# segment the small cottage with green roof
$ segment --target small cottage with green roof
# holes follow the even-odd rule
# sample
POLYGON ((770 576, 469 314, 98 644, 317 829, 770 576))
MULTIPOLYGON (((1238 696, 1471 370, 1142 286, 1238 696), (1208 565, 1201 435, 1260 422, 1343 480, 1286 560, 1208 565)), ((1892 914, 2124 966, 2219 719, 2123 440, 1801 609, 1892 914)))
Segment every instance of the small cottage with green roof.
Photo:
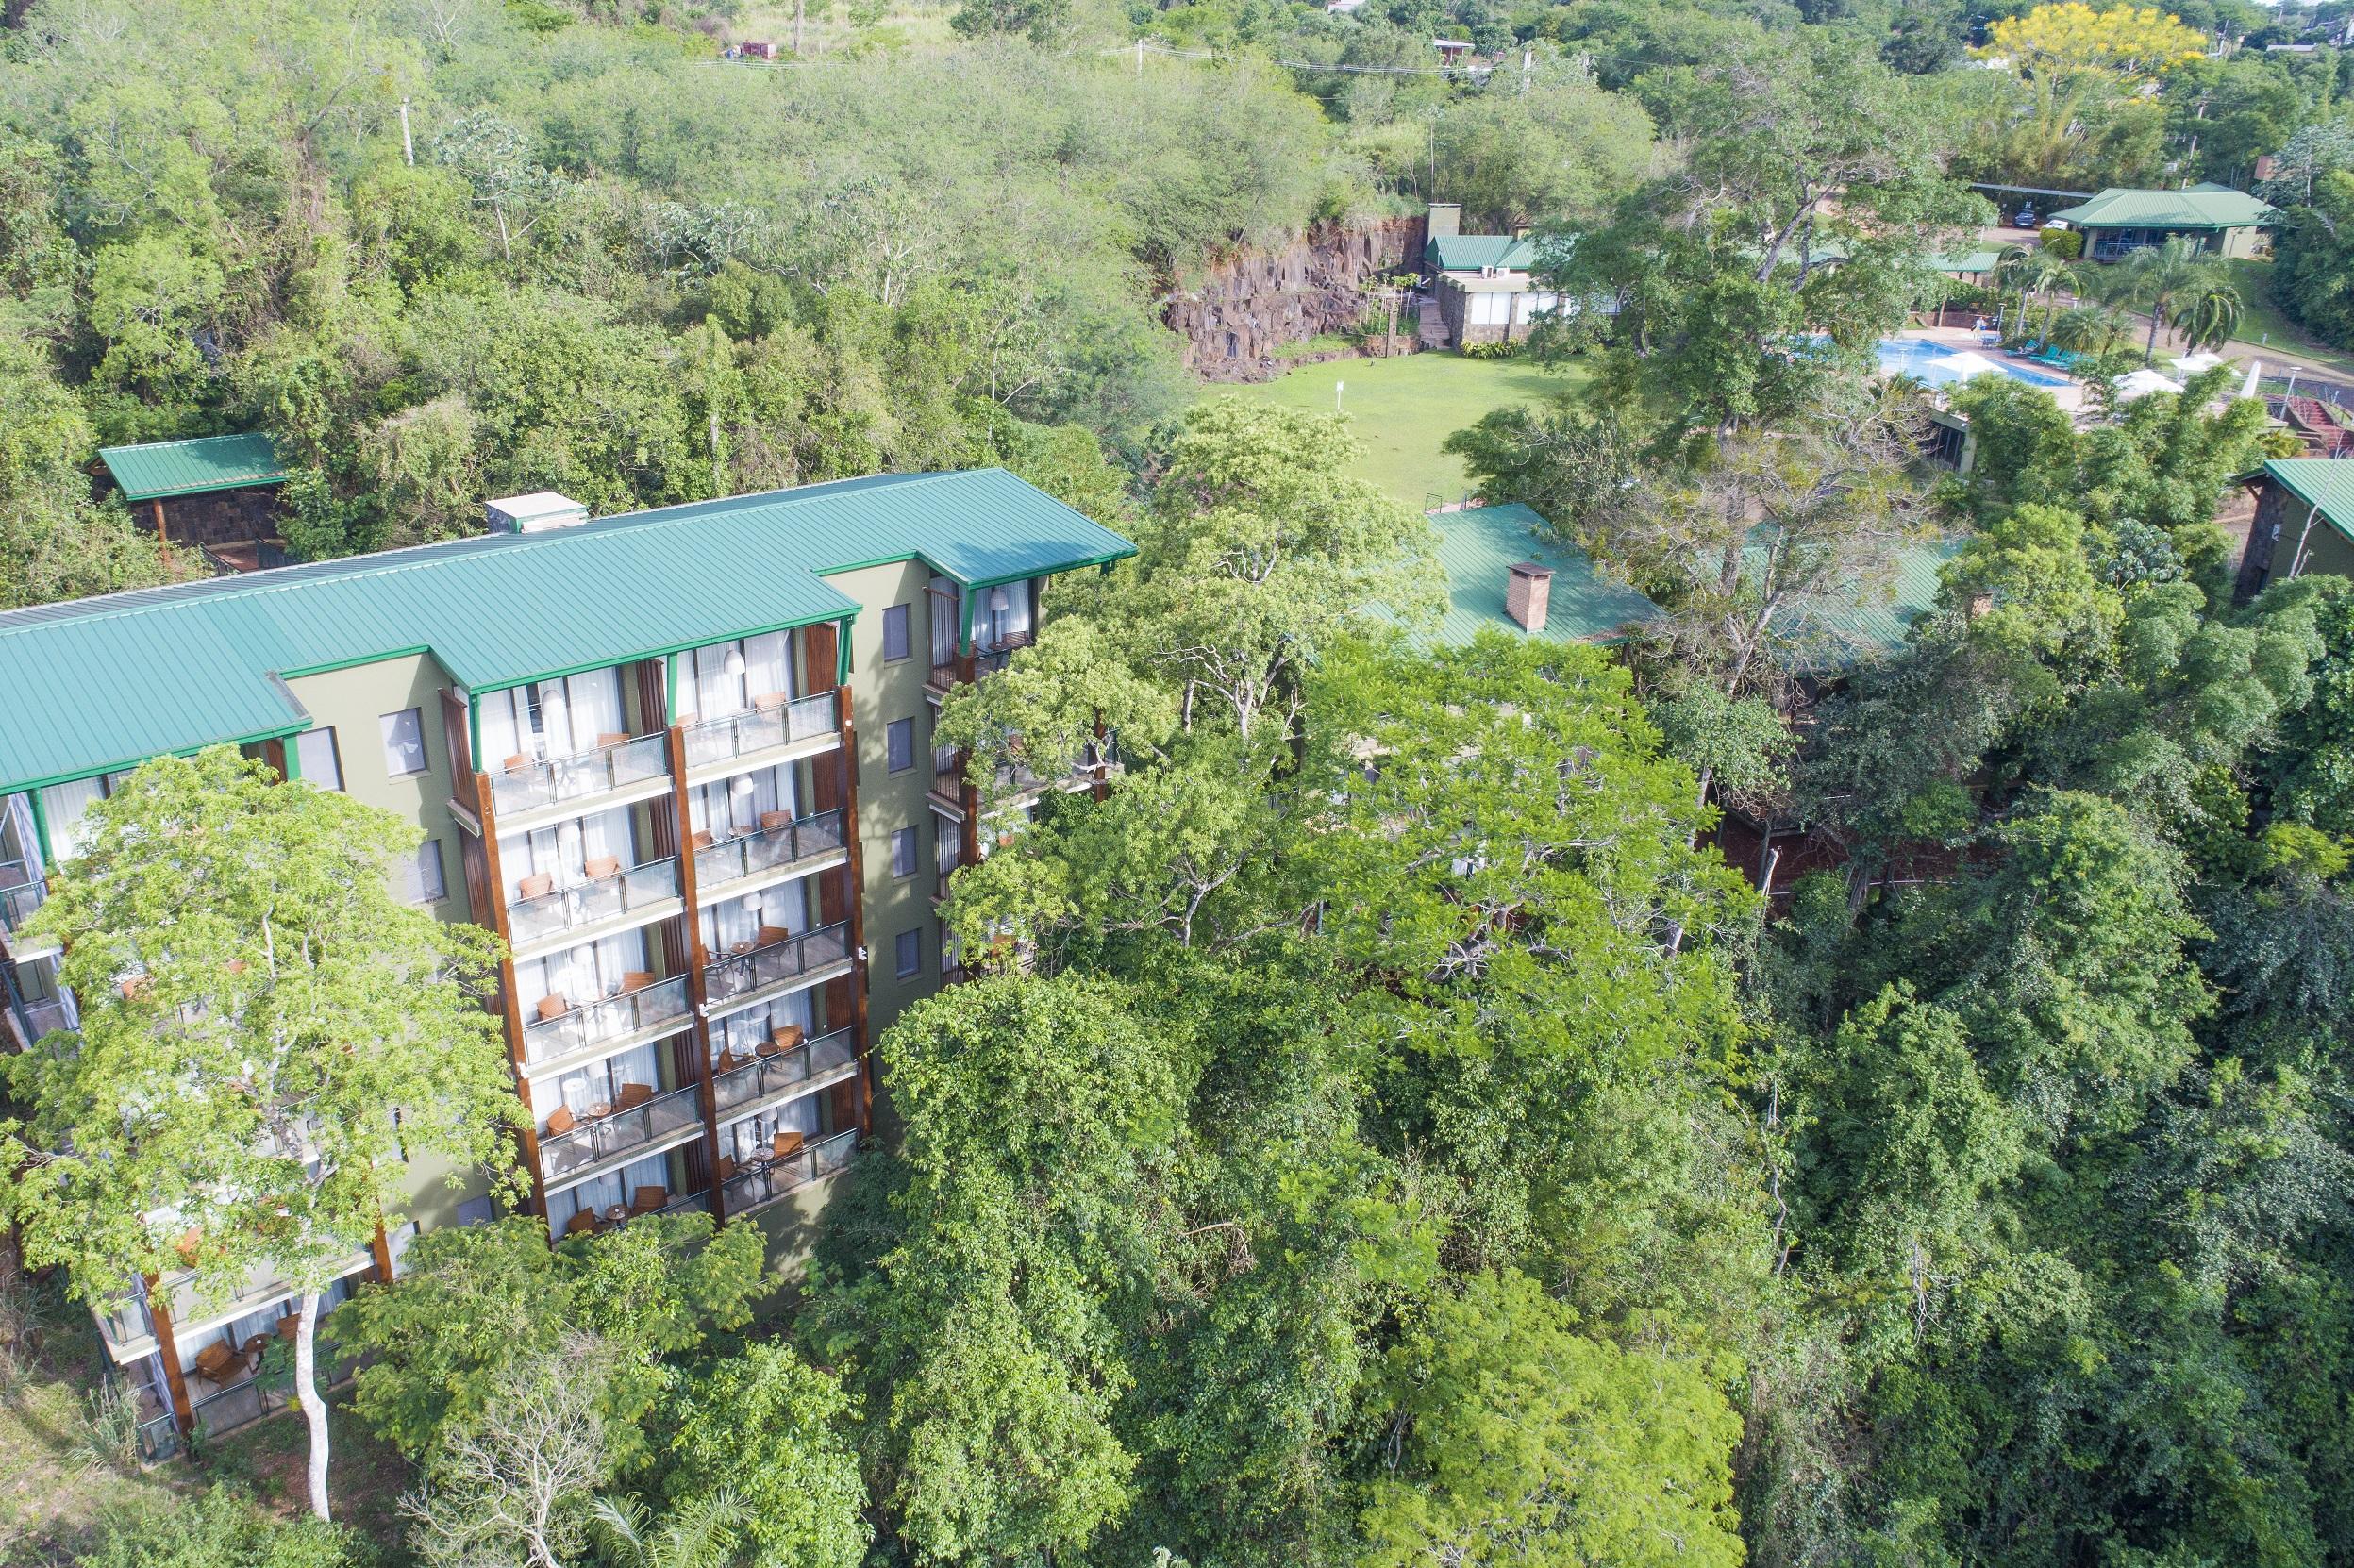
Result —
POLYGON ((2113 262, 2179 236, 2193 240, 2203 250, 2225 259, 2254 256, 2259 231, 2278 215, 2277 209, 2254 196, 2219 184, 2203 183, 2178 190, 2105 189, 2086 202, 2053 212, 2052 219, 2085 232, 2085 256, 2095 261, 2113 262))
MULTIPOLYGON (((1443 340, 1458 347, 1477 343, 1522 341, 1542 316, 1566 309, 1572 314, 1583 306, 1539 285, 1533 275, 1541 259, 1539 242, 1523 230, 1509 234, 1487 235, 1460 233, 1461 210, 1457 204, 1432 203, 1428 209, 1424 264, 1431 281, 1425 311, 1435 310, 1444 327, 1443 340)), ((1585 304, 1607 314, 1616 311, 1616 299, 1597 298, 1585 304)), ((1426 342, 1437 337, 1426 326, 1426 342)))
POLYGON ((250 571, 285 564, 284 542, 278 536, 275 490, 289 476, 267 433, 252 432, 105 448, 98 455, 122 493, 167 551, 175 544, 198 549, 215 573, 250 571))
POLYGON ((1494 627, 1558 642, 1611 642, 1661 615, 1660 608, 1636 590, 1603 576, 1581 549, 1550 538, 1544 518, 1524 504, 1511 503, 1427 514, 1439 538, 1438 556, 1447 580, 1447 609, 1436 629, 1416 639, 1424 645, 1466 646, 1482 628, 1494 627))

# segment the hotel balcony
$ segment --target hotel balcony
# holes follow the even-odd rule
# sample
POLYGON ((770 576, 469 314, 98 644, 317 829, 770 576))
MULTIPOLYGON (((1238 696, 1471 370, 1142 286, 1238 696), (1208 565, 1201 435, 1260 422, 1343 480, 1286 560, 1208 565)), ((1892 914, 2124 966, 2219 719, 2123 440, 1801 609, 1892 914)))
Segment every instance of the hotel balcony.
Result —
POLYGON ((551 998, 560 1006, 524 1026, 526 1072, 561 1071, 594 1058, 612 1055, 686 1028, 693 1021, 687 976, 677 976, 657 981, 648 976, 610 996, 573 1005, 565 998, 551 998))
POLYGON ((757 697, 745 712, 716 718, 681 718, 690 782, 699 783, 821 753, 840 742, 838 692, 829 689, 806 698, 757 697))
POLYGON ((59 950, 55 942, 45 940, 29 945, 19 935, 25 921, 46 901, 46 879, 23 859, 0 860, 0 929, 8 934, 7 951, 17 962, 50 955, 59 950))
MULTIPOLYGON (((772 1153, 726 1176, 722 1188, 723 1209, 729 1217, 755 1209, 846 1168, 858 1146, 858 1130, 852 1127, 812 1143, 797 1143, 799 1134, 786 1133, 778 1141, 787 1143, 786 1153, 772 1153)), ((731 1159, 722 1158, 723 1171, 734 1164, 731 1159)))
POLYGON ((760 830, 695 848, 694 868, 698 903, 707 906, 818 871, 847 857, 844 813, 837 809, 793 820, 782 812, 766 813, 760 830))
POLYGON ((931 666, 927 684, 935 696, 943 695, 960 680, 977 680, 981 676, 1006 668, 1013 653, 1033 643, 1035 637, 1031 631, 1010 636, 994 643, 976 645, 972 652, 931 666))
POLYGON ((521 756, 509 758, 501 769, 488 773, 492 803, 500 832, 509 832, 658 795, 669 789, 667 736, 655 734, 633 738, 615 734, 592 749, 571 757, 540 760, 521 756))
POLYGON ((609 1231, 642 1216, 693 1211, 710 1213, 710 1195, 707 1188, 672 1195, 665 1186, 648 1193, 633 1194, 633 1201, 626 1205, 617 1203, 603 1209, 582 1209, 574 1213, 562 1231, 566 1237, 609 1231), (648 1202, 655 1193, 659 1193, 661 1201, 648 1202))
POLYGON ((743 950, 706 966, 707 1017, 732 1012, 825 978, 837 966, 847 966, 851 958, 848 925, 839 923, 796 935, 773 927, 763 928, 761 936, 743 950))
POLYGON ((593 1105, 577 1118, 560 1109, 538 1142, 542 1180, 552 1188, 583 1180, 615 1163, 641 1159, 680 1143, 700 1133, 702 1124, 697 1092, 693 1084, 662 1093, 646 1085, 625 1085, 614 1103, 593 1105))
POLYGON ((713 1066, 714 1108, 723 1119, 735 1118, 820 1090, 852 1076, 856 1070, 857 1054, 853 1031, 845 1028, 784 1047, 773 1040, 762 1043, 755 1059, 746 1061, 725 1053, 713 1066))
POLYGON ((647 925, 682 911, 677 860, 668 858, 622 870, 610 857, 590 862, 581 879, 559 889, 544 875, 524 880, 534 895, 509 903, 507 912, 510 942, 518 960, 647 925), (550 884, 543 892, 536 885, 550 884))

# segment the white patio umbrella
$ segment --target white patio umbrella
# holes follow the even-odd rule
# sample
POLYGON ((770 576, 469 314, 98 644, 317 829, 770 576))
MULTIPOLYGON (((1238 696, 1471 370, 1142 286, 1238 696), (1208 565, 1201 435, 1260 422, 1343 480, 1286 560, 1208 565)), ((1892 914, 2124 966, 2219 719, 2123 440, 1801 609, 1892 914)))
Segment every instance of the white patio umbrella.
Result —
POLYGON ((1983 374, 2004 374, 2000 365, 1975 352, 1965 350, 1942 358, 1934 362, 1932 369, 1942 376, 1956 381, 1962 381, 1983 374))
POLYGON ((2158 392, 2179 392, 2183 390, 2180 384, 2153 370, 2145 368, 2134 371, 2120 378, 2116 385, 2116 395, 2120 401, 2129 401, 2158 392))
POLYGON ((2220 365, 2224 362, 2220 356, 2204 350, 2174 359, 2171 362, 2176 370, 2187 375, 2198 374, 2220 365))
POLYGON ((2248 370, 2247 379, 2240 393, 2243 398, 2257 398, 2260 394, 2260 379, 2262 372, 2261 362, 2251 361, 2248 370))

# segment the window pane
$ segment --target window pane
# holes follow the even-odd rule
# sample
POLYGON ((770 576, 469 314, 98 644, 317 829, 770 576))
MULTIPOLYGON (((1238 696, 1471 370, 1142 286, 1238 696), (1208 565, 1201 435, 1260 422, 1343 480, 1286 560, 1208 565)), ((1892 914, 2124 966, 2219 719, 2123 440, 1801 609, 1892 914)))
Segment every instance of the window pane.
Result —
POLYGON ((337 752, 334 727, 328 726, 300 733, 295 739, 298 770, 301 777, 324 789, 342 790, 343 786, 337 752))
POLYGON ((883 615, 883 657, 886 661, 896 661, 910 657, 910 606, 894 605, 885 609, 883 615))
POLYGON ((891 722, 887 727, 887 770, 894 774, 913 767, 913 719, 901 719, 891 722))
POLYGON ((437 902, 446 895, 441 845, 439 840, 429 837, 419 846, 409 872, 409 901, 414 903, 437 902))
POLYGON ((898 977, 910 977, 919 973, 922 966, 921 929, 899 932, 895 940, 895 971, 898 977))
POLYGON ((918 854, 918 828, 912 826, 893 831, 892 844, 892 870, 893 876, 902 877, 914 875, 917 869, 918 854))
POLYGON ((388 770, 394 777, 426 771, 427 761, 424 742, 420 709, 412 708, 399 712, 385 714, 380 717, 388 770))

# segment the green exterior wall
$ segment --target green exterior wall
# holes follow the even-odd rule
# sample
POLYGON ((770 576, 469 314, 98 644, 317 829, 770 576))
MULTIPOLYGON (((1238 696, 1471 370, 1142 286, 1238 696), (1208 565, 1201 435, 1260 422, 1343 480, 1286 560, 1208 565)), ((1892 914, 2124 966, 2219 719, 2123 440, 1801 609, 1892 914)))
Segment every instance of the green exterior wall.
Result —
POLYGON ((931 776, 932 709, 924 690, 929 671, 929 572, 918 561, 828 575, 827 584, 860 603, 861 609, 850 630, 852 709, 856 726, 859 833, 861 846, 863 930, 868 952, 868 1015, 870 1045, 911 1001, 939 988, 939 929, 931 904, 937 819, 927 804, 931 776), (883 610, 899 603, 910 606, 910 658, 888 664, 883 659, 883 610), (893 831, 912 825, 919 829, 917 874, 904 879, 892 876, 891 842, 893 831), (913 767, 894 776, 888 769, 888 725, 900 719, 913 722, 913 767), (910 928, 921 931, 924 961, 917 976, 904 980, 895 976, 895 938, 910 928))
MULTIPOLYGON (((441 844, 444 897, 427 907, 443 921, 470 921, 458 829, 450 814, 451 776, 440 692, 450 678, 429 656, 409 655, 324 674, 290 678, 286 684, 321 726, 334 726, 344 792, 360 802, 386 809, 419 826, 441 844), (382 715, 417 708, 427 764, 425 772, 398 776, 390 772, 379 721, 382 715)), ((459 1186, 450 1185, 451 1167, 446 1161, 420 1157, 409 1162, 409 1216, 425 1230, 454 1224, 459 1204, 488 1190, 481 1173, 466 1173, 459 1186)))

